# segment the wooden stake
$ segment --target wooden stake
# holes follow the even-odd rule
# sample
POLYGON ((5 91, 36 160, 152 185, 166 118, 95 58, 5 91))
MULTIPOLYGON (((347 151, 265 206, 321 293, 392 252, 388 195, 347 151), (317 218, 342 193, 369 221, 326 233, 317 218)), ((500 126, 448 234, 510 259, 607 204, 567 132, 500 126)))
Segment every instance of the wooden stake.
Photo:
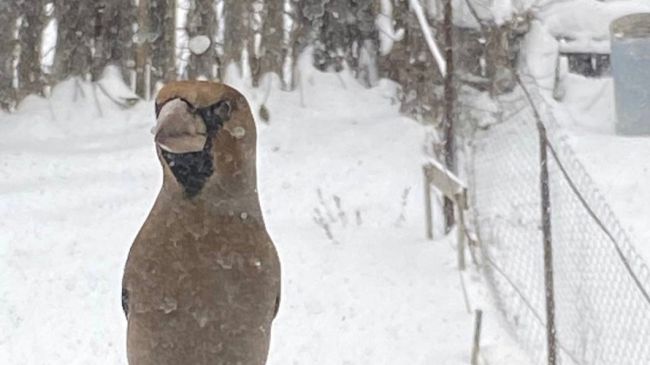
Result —
POLYGON ((456 195, 456 207, 458 219, 457 226, 458 264, 459 270, 463 271, 466 269, 465 250, 465 230, 466 228, 464 224, 464 205, 461 200, 464 199, 463 194, 460 193, 456 195))
POLYGON ((151 85, 151 65, 152 64, 149 63, 145 64, 144 79, 144 99, 148 101, 149 100, 151 100, 151 90, 152 92, 151 85))
POLYGON ((433 240, 433 226, 432 207, 431 186, 431 182, 429 170, 428 166, 424 165, 423 168, 424 185, 425 207, 425 215, 426 235, 429 240, 433 240))
POLYGON ((478 365, 478 357, 480 350, 480 341, 482 321, 482 310, 475 310, 475 324, 474 333, 473 346, 471 358, 471 365, 478 365))

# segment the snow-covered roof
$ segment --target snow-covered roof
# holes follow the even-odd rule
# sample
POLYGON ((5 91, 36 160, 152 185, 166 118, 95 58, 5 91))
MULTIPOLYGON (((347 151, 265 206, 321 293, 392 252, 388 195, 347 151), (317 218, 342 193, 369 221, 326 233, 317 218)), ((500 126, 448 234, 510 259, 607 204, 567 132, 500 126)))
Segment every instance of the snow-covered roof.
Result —
MULTIPOLYGON (((505 23, 511 20, 515 14, 521 14, 526 7, 525 3, 529 3, 534 0, 452 0, 453 14, 453 22, 456 26, 464 28, 473 28, 478 29, 479 25, 470 9, 470 4, 474 9, 478 17, 483 21, 488 21, 500 25, 505 23)), ((437 0, 423 0, 430 16, 438 19, 442 18, 443 10, 443 5, 441 1, 437 0)))
POLYGON ((610 32, 609 28, 612 21, 618 18, 629 14, 650 12, 650 3, 646 0, 624 0, 605 2, 601 2, 593 0, 573 0, 550 4, 536 14, 550 33, 560 40, 560 52, 579 52, 610 53, 610 32))

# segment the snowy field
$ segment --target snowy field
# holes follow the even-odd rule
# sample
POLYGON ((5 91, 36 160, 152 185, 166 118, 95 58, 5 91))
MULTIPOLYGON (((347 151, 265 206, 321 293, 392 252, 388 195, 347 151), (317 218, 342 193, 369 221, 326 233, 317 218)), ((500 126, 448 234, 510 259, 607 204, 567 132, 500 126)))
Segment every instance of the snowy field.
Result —
MULTIPOLYGON (((398 114, 393 84, 385 82, 368 91, 348 77, 314 73, 305 80, 304 93, 286 93, 273 89, 266 105, 271 113, 270 124, 260 124, 260 188, 267 224, 280 254, 283 267, 283 297, 280 313, 274 324, 269 365, 312 364, 469 364, 474 317, 467 311, 461 290, 452 239, 446 238, 433 242, 424 240, 421 165, 425 160, 426 128, 398 114)), ((125 364, 125 321, 120 304, 122 270, 130 244, 149 211, 161 184, 161 171, 149 130, 154 124, 153 104, 144 102, 123 111, 90 85, 69 81, 55 87, 49 100, 30 96, 13 115, 0 114, 0 272, 0 364, 125 364)), ((484 308, 483 355, 489 364, 518 365, 527 363, 504 328, 479 275, 471 270, 465 277, 469 288, 471 306, 484 308)), ((254 105, 265 98, 266 90, 243 89, 254 105)), ((119 93, 120 87, 109 78, 104 85, 119 93)))

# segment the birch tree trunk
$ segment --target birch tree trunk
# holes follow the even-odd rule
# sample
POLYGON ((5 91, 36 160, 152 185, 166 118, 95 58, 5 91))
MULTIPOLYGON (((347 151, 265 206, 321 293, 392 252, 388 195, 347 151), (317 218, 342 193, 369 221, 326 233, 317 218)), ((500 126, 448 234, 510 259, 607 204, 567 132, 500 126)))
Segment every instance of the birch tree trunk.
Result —
POLYGON ((208 79, 212 79, 213 67, 216 65, 219 71, 216 78, 221 79, 221 67, 217 63, 218 61, 216 52, 215 41, 217 26, 217 19, 215 9, 215 4, 213 0, 193 0, 188 14, 187 31, 190 38, 200 36, 204 36, 208 38, 210 42, 208 49, 202 54, 191 53, 190 60, 187 69, 189 79, 196 79, 202 77, 208 79))
MULTIPOLYGON (((247 22, 246 27, 248 36, 245 45, 247 51, 248 63, 251 73, 251 81, 253 86, 256 87, 259 85, 259 80, 261 76, 261 42, 262 32, 264 3, 260 0, 247 0, 247 22)), ((271 45, 271 47, 275 47, 277 45, 271 45)))
POLYGON ((148 74, 149 68, 148 66, 151 65, 151 25, 149 13, 150 9, 150 0, 139 0, 137 16, 138 20, 138 31, 135 37, 136 41, 136 53, 135 57, 136 79, 136 94, 146 98, 150 93, 150 75, 148 74))

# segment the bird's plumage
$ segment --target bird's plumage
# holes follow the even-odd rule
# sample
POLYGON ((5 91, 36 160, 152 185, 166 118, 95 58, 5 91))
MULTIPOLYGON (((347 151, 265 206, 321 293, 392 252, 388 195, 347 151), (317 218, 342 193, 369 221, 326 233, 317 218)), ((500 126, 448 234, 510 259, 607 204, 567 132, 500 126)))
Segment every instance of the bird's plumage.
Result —
POLYGON ((265 363, 270 339, 271 323, 277 311, 280 287, 280 265, 275 248, 265 228, 257 193, 256 168, 256 138, 255 125, 247 102, 239 92, 225 85, 209 82, 176 82, 163 87, 155 101, 159 124, 155 129, 158 155, 164 170, 163 186, 149 215, 131 247, 124 274, 122 298, 128 320, 127 351, 130 365, 224 364, 261 365, 265 363), (197 115, 205 124, 204 128, 195 124, 197 115), (178 104, 179 100, 186 104, 184 109, 178 104))

